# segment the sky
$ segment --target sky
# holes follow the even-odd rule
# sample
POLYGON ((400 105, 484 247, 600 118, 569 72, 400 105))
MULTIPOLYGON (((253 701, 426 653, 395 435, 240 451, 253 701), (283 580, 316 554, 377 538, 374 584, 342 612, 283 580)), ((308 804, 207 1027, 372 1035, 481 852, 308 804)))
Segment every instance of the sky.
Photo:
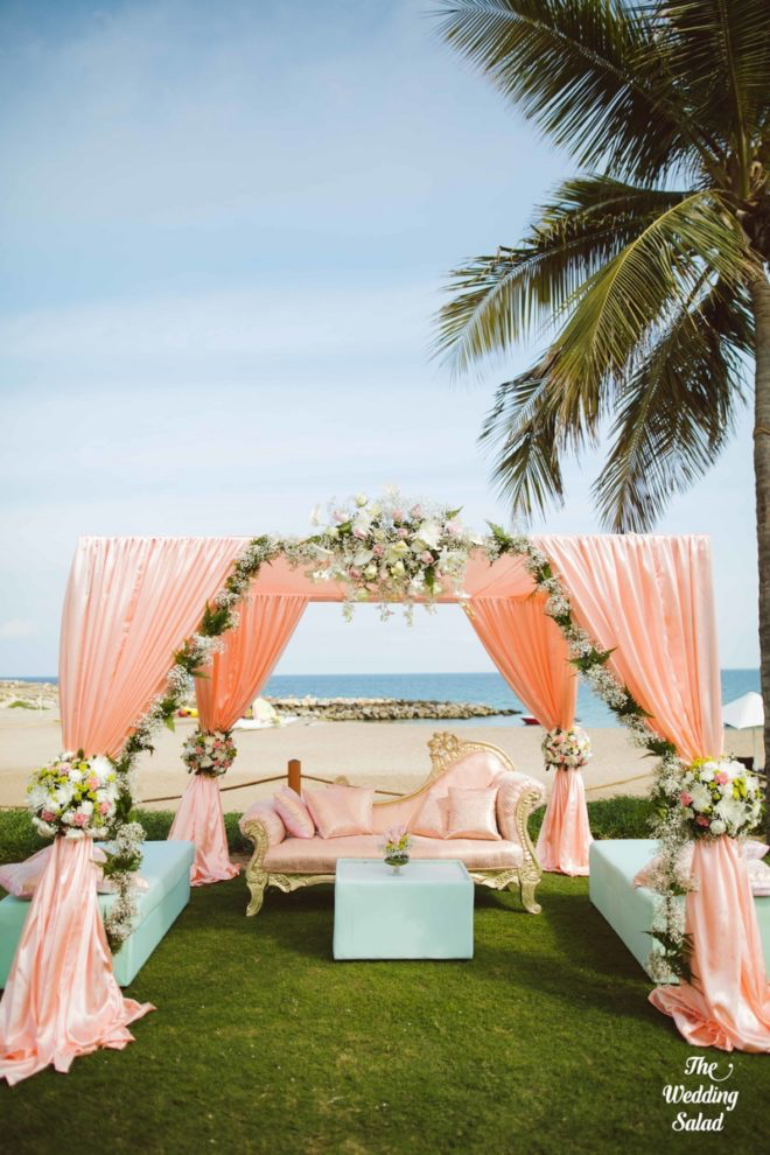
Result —
MULTIPOLYGON (((156 0, 83 3, 79 0, 0 0, 0 263, 0 676, 55 674, 61 602, 78 535, 213 535, 306 532, 314 504, 395 483, 405 494, 463 505, 467 524, 509 520, 476 439, 496 385, 527 365, 531 347, 458 383, 432 355, 433 317, 445 297, 446 273, 465 259, 517 241, 539 201, 575 168, 440 40, 429 0, 156 0)), ((748 413, 707 480, 673 503, 656 531, 712 535, 722 665, 758 665, 751 425, 748 413)), ((348 626, 335 606, 310 606, 277 672, 485 671, 493 667, 457 606, 419 617, 413 629, 363 608, 348 626)), ((593 456, 567 469, 567 505, 533 524, 535 530, 567 534, 599 531, 589 492, 601 458, 593 456)))

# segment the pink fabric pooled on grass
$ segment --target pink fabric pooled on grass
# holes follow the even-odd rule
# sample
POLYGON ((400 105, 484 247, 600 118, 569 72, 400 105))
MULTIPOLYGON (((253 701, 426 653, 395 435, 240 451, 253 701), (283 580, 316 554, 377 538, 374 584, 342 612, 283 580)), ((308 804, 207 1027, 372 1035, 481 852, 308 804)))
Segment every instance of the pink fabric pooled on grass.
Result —
POLYGON ((134 1039, 127 1026, 155 1008, 123 997, 112 971, 112 961, 96 896, 97 867, 93 863, 93 845, 88 838, 76 842, 57 837, 48 865, 34 896, 15 955, 0 1008, 0 1077, 13 1084, 50 1065, 66 1074, 74 1058, 102 1047, 121 1049, 134 1039))
POLYGON ((555 769, 548 804, 536 845, 536 851, 542 868, 547 871, 556 871, 571 876, 587 876, 589 872, 587 849, 593 840, 590 830, 583 778, 579 769, 555 769))
POLYGON ((183 796, 168 836, 168 840, 192 841, 195 846, 195 858, 190 873, 191 886, 200 886, 230 879, 238 875, 240 867, 230 862, 218 779, 195 773, 183 796))
POLYGON ((322 838, 327 839, 372 833, 372 811, 374 799, 374 789, 337 785, 319 790, 310 790, 305 793, 305 799, 316 826, 322 838))
POLYGON ((289 835, 297 838, 308 839, 314 837, 316 832, 316 826, 308 807, 302 797, 289 787, 283 787, 273 795, 273 804, 284 824, 289 835))
POLYGON ((648 997, 654 1006, 673 1018, 679 1031, 693 1047, 713 1046, 728 1051, 770 1052, 770 985, 766 977, 762 945, 744 857, 733 839, 722 837, 712 841, 698 840, 694 847, 692 869, 698 888, 686 896, 686 929, 693 937, 692 971, 698 984, 656 988, 648 997))
POLYGON ((447 833, 448 839, 497 840, 501 838, 496 822, 496 810, 497 788, 493 787, 485 789, 465 789, 454 787, 449 789, 449 799, 447 833))

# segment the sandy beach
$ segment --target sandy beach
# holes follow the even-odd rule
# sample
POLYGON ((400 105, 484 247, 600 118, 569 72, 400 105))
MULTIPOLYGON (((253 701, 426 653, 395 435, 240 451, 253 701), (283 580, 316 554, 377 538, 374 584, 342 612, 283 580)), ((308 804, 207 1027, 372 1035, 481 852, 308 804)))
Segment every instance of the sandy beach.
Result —
MULTIPOLYGON (((436 730, 452 730, 452 723, 337 722, 304 722, 256 731, 235 731, 239 755, 223 785, 230 787, 263 777, 285 774, 288 758, 299 758, 305 773, 331 778, 345 774, 352 783, 402 792, 418 787, 426 778, 430 767, 427 743, 436 730)), ((4 709, 0 711, 0 806, 23 805, 29 771, 59 753, 62 739, 55 709, 29 711, 4 709)), ((649 789, 654 762, 630 744, 623 729, 591 729, 594 757, 584 773, 589 800, 623 793, 642 795, 649 789)), ((151 801, 181 794, 189 779, 181 759, 181 745, 196 723, 190 719, 179 719, 174 733, 164 730, 158 737, 155 755, 142 757, 138 769, 138 800, 154 809, 174 809, 176 801, 151 801)), ((465 740, 489 742, 503 749, 519 769, 547 782, 539 746, 544 732, 512 718, 511 725, 460 725, 454 731, 465 740)), ((275 783, 226 791, 225 809, 241 811, 256 797, 273 793, 275 783)), ((728 731, 727 749, 737 754, 752 754, 752 734, 728 731)), ((757 753, 761 756, 761 739, 757 737, 757 753)))

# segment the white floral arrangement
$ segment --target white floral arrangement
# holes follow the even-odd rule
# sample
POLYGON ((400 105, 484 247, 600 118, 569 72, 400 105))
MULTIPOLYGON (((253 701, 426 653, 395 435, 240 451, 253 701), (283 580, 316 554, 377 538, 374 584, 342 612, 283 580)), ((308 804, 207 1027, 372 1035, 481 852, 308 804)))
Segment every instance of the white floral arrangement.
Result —
POLYGON ((214 731, 208 732, 197 730, 183 744, 183 757, 189 772, 214 777, 224 775, 232 764, 237 754, 237 748, 229 731, 214 731))
POLYGON ((566 729, 557 727, 547 732, 542 744, 542 749, 547 766, 560 766, 562 769, 579 768, 585 765, 592 757, 591 743, 589 735, 582 727, 576 725, 566 729))
POLYGON ((82 751, 62 753, 58 758, 33 772, 27 790, 27 802, 32 814, 32 822, 39 833, 46 837, 64 837, 71 840, 107 837, 109 826, 115 816, 119 793, 118 775, 112 762, 105 756, 85 757, 82 751))
POLYGON ((313 581, 336 581, 346 586, 345 616, 350 620, 355 602, 379 601, 382 619, 392 616, 391 602, 402 602, 408 622, 412 621, 414 602, 420 600, 431 610, 442 593, 451 591, 459 598, 464 598, 463 583, 471 550, 481 545, 481 540, 470 535, 459 519, 460 510, 421 502, 407 502, 394 488, 388 488, 380 499, 371 500, 363 493, 343 504, 330 503, 328 523, 323 525, 319 507, 313 512, 312 523, 321 527, 320 532, 303 542, 303 550, 313 563, 308 575, 313 581))
POLYGON ((725 835, 735 838, 749 833, 759 822, 762 812, 762 796, 759 779, 736 760, 730 757, 717 758, 701 758, 685 766, 679 775, 668 779, 667 801, 680 809, 692 838, 715 838, 725 835))

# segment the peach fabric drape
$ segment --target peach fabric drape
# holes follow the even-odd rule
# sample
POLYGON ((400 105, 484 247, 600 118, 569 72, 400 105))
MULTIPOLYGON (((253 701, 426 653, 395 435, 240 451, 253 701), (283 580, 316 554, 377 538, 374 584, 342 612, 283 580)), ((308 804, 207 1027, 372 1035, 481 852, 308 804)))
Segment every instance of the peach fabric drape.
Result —
MULTIPOLYGON (((88 754, 118 754, 133 724, 162 688, 176 649, 198 624, 206 601, 216 593, 245 541, 237 539, 83 538, 78 545, 66 593, 61 636, 59 682, 64 749, 82 749, 88 754)), ((10 1081, 26 1077, 50 1063, 65 1072, 74 1056, 105 1046, 123 1046, 132 1039, 125 1025, 152 1008, 124 999, 112 973, 111 960, 97 904, 95 872, 90 859, 90 843, 57 840, 25 924, 0 1009, 0 1072, 10 1081)))
MULTIPOLYGON (((308 597, 296 594, 255 595, 239 608, 239 624, 226 635, 225 650, 214 655, 207 677, 196 680, 196 690, 201 730, 229 730, 263 687, 290 639, 307 605, 308 597)), ((192 841, 196 848, 195 860, 191 870, 191 885, 205 885, 234 877, 240 869, 229 860, 219 782, 196 773, 191 778, 176 815, 168 837, 192 841)))
POLYGON ((87 754, 118 754, 133 724, 163 687, 176 648, 197 628, 206 601, 217 592, 245 541, 236 538, 214 539, 182 538, 84 538, 79 542, 66 592, 60 646, 60 705, 65 750, 83 748, 87 754))
MULTIPOLYGON (((545 598, 533 592, 527 597, 511 598, 478 596, 471 599, 471 621, 485 648, 510 686, 544 727, 551 729, 557 726, 568 728, 574 721, 577 692, 577 675, 569 660, 568 648, 558 627, 544 612, 545 598)), ((587 875, 591 836, 583 781, 580 769, 556 769, 537 845, 537 853, 544 870, 572 875, 587 875)))
POLYGON ((578 619, 603 649, 614 649, 609 664, 650 715, 650 726, 676 745, 682 757, 689 761, 705 754, 721 754, 722 738, 720 671, 714 606, 710 540, 705 536, 669 537, 628 534, 621 536, 544 537, 536 539, 563 579, 578 619))
POLYGON ((105 1047, 121 1049, 133 1040, 127 1025, 155 1008, 123 997, 112 973, 112 961, 97 900, 98 869, 93 860, 93 844, 89 838, 74 842, 58 837, 53 845, 51 860, 34 894, 0 1006, 0 1073, 11 1085, 53 1064, 56 1070, 66 1074, 74 1057, 105 1047))
POLYGON ((699 986, 659 987, 651 993, 650 1000, 658 1009, 672 1017, 681 1034, 694 1047, 714 1046, 727 1051, 735 1049, 754 1052, 770 1052, 770 985, 767 980, 755 905, 744 859, 734 839, 722 837, 714 841, 697 841, 694 848, 692 872, 699 889, 687 897, 687 929, 693 935, 695 948, 692 966, 699 986))
MULTIPOLYGON (((615 648, 609 663, 649 714, 651 727, 675 744, 684 760, 722 753, 721 693, 709 539, 703 536, 669 538, 629 535, 621 537, 542 538, 537 540, 567 585, 577 619, 605 649, 615 648)), ((649 996, 655 1007, 672 1016, 684 1037, 694 1045, 712 1045, 730 1050, 770 1051, 770 997, 756 915, 742 858, 731 839, 696 843, 692 866, 700 886, 686 897, 686 925, 693 938, 692 969, 698 986, 683 984, 677 989, 659 988, 649 996)))

